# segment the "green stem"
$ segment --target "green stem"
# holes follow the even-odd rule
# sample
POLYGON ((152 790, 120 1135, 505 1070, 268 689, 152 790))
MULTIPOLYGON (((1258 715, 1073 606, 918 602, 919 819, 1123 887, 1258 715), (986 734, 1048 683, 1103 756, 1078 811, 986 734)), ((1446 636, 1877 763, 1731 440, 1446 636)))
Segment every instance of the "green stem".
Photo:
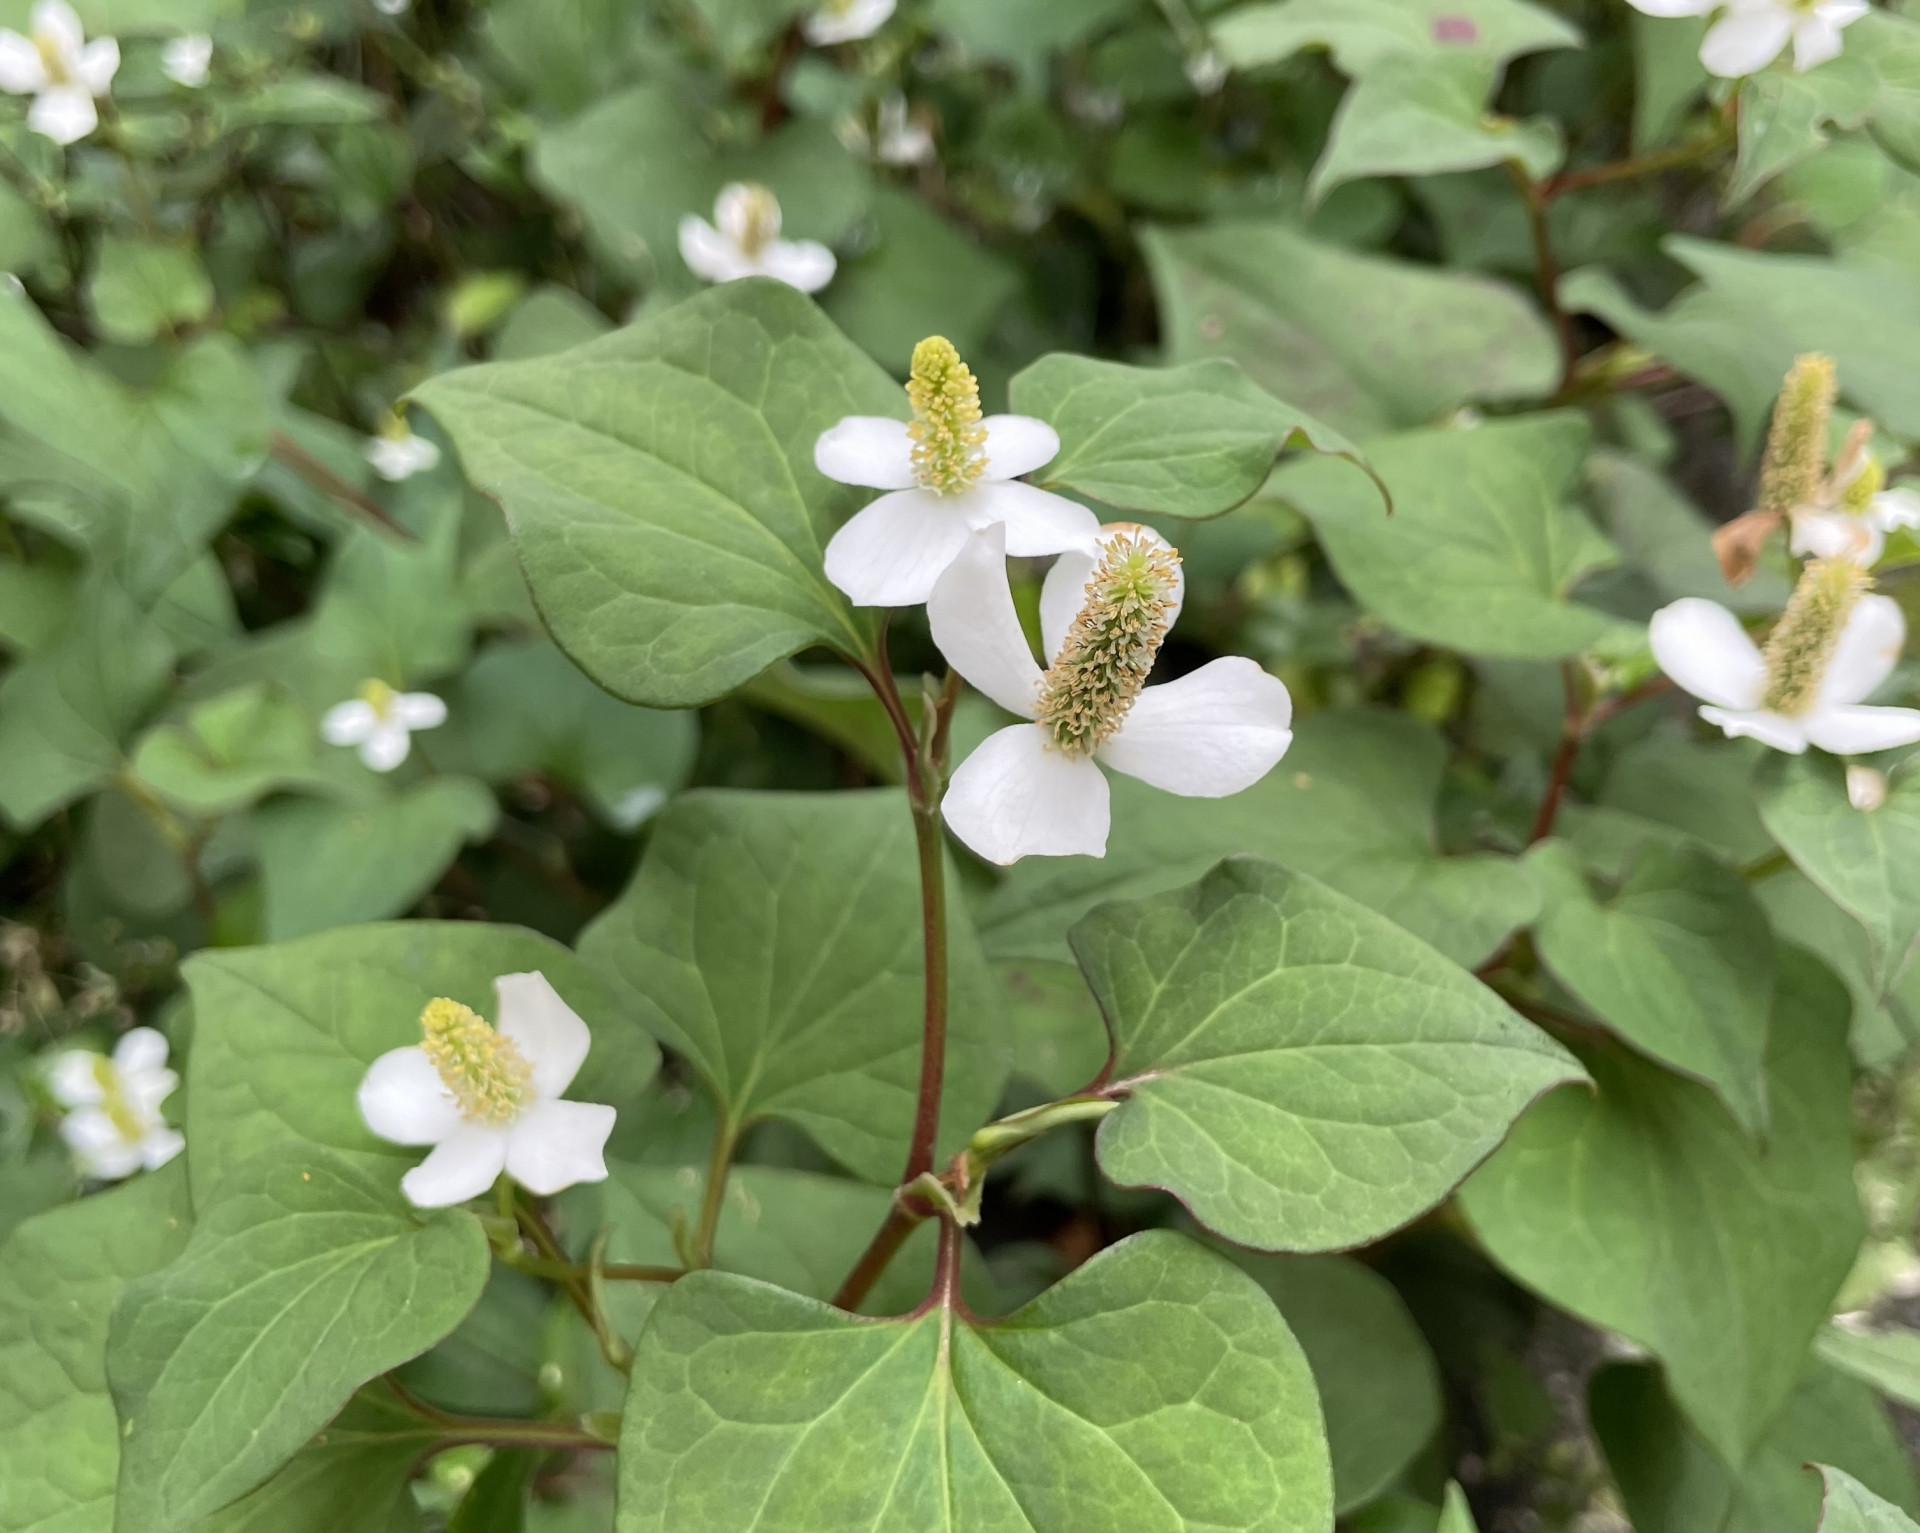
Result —
MULTIPOLYGON (((619 1372, 628 1372, 631 1366, 631 1348, 615 1333, 593 1294, 590 1270, 587 1275, 569 1275, 553 1277, 593 1332, 606 1361, 619 1372)), ((520 1229, 544 1261, 556 1268, 575 1269, 539 1212, 528 1203, 516 1197, 515 1212, 520 1229)))
POLYGON ((1543 183, 1542 194, 1548 201, 1562 194, 1683 167, 1710 157, 1730 143, 1730 134, 1723 128, 1706 137, 1664 150, 1626 158, 1583 170, 1563 172, 1543 183))
POLYGON ((603 1280, 663 1283, 671 1283, 686 1275, 685 1268, 631 1264, 605 1264, 596 1268, 587 1264, 568 1261, 557 1262, 544 1258, 517 1257, 504 1259, 509 1266, 528 1275, 563 1282, 588 1282, 596 1273, 603 1280))
POLYGON ((613 1441, 562 1422, 460 1415, 440 1409, 411 1392, 391 1373, 382 1376, 388 1387, 405 1408, 434 1429, 432 1435, 440 1446, 476 1444, 547 1447, 557 1449, 613 1449, 613 1441))
POLYGON ((717 1124, 704 1185, 700 1217, 694 1244, 694 1264, 702 1269, 712 1265, 713 1250, 727 1186, 731 1161, 737 1144, 738 1131, 729 1120, 717 1124))

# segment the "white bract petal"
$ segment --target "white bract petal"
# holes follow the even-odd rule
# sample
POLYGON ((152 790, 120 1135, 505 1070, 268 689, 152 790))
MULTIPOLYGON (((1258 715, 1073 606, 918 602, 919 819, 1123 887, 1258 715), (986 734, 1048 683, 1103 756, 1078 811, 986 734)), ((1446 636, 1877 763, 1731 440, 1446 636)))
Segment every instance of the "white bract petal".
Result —
POLYGON ((895 490, 911 488, 917 484, 907 423, 889 417, 849 416, 821 434, 815 445, 815 466, 821 474, 840 483, 878 489, 895 490))
POLYGON ((500 975, 495 982, 497 1028, 458 1002, 441 997, 429 1003, 419 1019, 424 1043, 389 1050, 371 1065, 357 1092, 362 1118, 377 1136, 401 1145, 435 1145, 433 1152, 401 1180, 402 1191, 418 1207, 442 1207, 466 1201, 486 1190, 504 1170, 537 1195, 550 1195, 578 1182, 605 1179, 603 1148, 617 1117, 612 1107, 562 1100, 591 1048, 590 1030, 541 973, 500 975))
POLYGON ((73 62, 72 73, 75 81, 98 98, 107 96, 120 63, 120 50, 116 40, 110 37, 97 39, 84 47, 73 62))
POLYGON ((46 87, 49 81, 39 50, 29 38, 9 29, 0 29, 0 90, 13 94, 32 94, 46 87))
POLYGON ((907 606, 926 601, 937 579, 966 541, 969 529, 958 497, 941 497, 917 488, 886 493, 856 514, 834 534, 823 555, 827 578, 855 604, 866 606, 907 606))
POLYGON ((898 0, 829 0, 809 16, 803 26, 803 34, 808 42, 816 46, 827 46, 862 39, 872 35, 895 11, 898 0))
POLYGON ((196 89, 204 85, 208 79, 213 51, 212 38, 205 34, 191 34, 170 39, 164 46, 162 52, 162 69, 169 79, 186 88, 196 89))
POLYGON ((1110 821, 1109 788, 1099 768, 1089 756, 1069 756, 1055 747, 1046 729, 1036 723, 1005 727, 987 739, 954 771, 942 808, 948 826, 961 841, 985 860, 1005 866, 1027 856, 1104 855, 1110 821))
POLYGON ((383 774, 394 770, 404 763, 411 753, 411 735, 406 726, 397 719, 388 718, 380 721, 359 748, 359 754, 363 764, 373 771, 383 774))
POLYGON ((1868 518, 1880 530, 1890 532, 1897 529, 1920 527, 1920 493, 1909 487, 1896 487, 1876 493, 1869 505, 1868 518))
POLYGON ((995 480, 1016 478, 1042 467, 1059 454, 1061 443, 1056 429, 1036 418, 1009 414, 987 416, 979 423, 986 436, 984 450, 987 459, 982 477, 995 480))
POLYGON ((31 13, 30 30, 36 43, 69 71, 85 44, 84 28, 78 14, 66 0, 39 0, 31 13))
POLYGON ((1713 74, 1726 78, 1739 78, 1759 72, 1774 60, 1788 43, 1794 32, 1794 15, 1781 0, 1745 0, 1715 22, 1701 43, 1700 62, 1713 74))
POLYGON ((813 293, 827 286, 837 270, 837 261, 831 250, 820 242, 808 240, 798 241, 776 240, 764 247, 756 274, 774 278, 804 293, 813 293))
POLYGON ((1802 509, 1793 513, 1791 519, 1790 549, 1796 555, 1806 558, 1848 558, 1869 567, 1877 561, 1884 548, 1884 531, 1869 517, 1857 516, 1843 510, 1802 509))
POLYGON ((1632 6, 1644 14, 1660 18, 1691 17, 1707 15, 1725 0, 1628 0, 1632 6))
POLYGON ((392 705, 394 718, 411 732, 435 728, 444 723, 448 715, 447 704, 436 695, 426 693, 398 694, 392 705))
POLYGON ((1835 644, 1816 697, 1816 706, 1843 706, 1862 702, 1887 680, 1898 661, 1905 639, 1905 622, 1900 606, 1890 597, 1869 593, 1859 598, 1835 644))
POLYGON ((1854 705, 1831 707, 1810 712, 1804 720, 1809 743, 1836 755, 1867 754, 1920 743, 1920 710, 1896 707, 1854 705))
POLYGON ((61 145, 69 145, 87 137, 98 126, 98 114, 93 96, 85 87, 77 84, 49 85, 36 96, 27 114, 27 128, 61 145))
POLYGON ((1066 641, 1069 630, 1085 599, 1085 588, 1098 563, 1097 544, 1089 544, 1086 549, 1070 549, 1060 554, 1043 581, 1040 603, 1040 624, 1045 656, 1049 664, 1059 654, 1066 641))
POLYGON ((678 245, 683 261, 698 276, 710 282, 719 283, 730 281, 752 274, 752 268, 736 245, 704 219, 689 213, 681 219, 678 229, 678 245))
POLYGON ((1756 707, 1765 682, 1765 664, 1759 649, 1731 612, 1704 598, 1684 598, 1653 614, 1648 635, 1653 654, 1662 671, 1683 689, 1706 702, 1728 709, 1747 710, 1756 707))
POLYGON ((165 1037, 150 1028, 130 1030, 117 1044, 112 1057, 85 1050, 69 1050, 56 1057, 47 1070, 48 1087, 57 1100, 71 1109, 62 1120, 61 1132, 85 1175, 100 1180, 119 1180, 143 1168, 154 1169, 172 1159, 185 1146, 182 1136, 166 1124, 160 1108, 179 1083, 177 1074, 167 1067, 168 1047, 165 1037))
POLYGON ((1701 718, 1720 727, 1729 738, 1753 738, 1770 747, 1791 754, 1802 754, 1808 746, 1807 732, 1803 722, 1760 710, 1733 710, 1704 705, 1698 712, 1701 718))
POLYGON ((995 524, 1005 525, 1008 555, 1014 557, 1040 557, 1094 546, 1102 530, 1096 515, 1085 506, 1021 481, 996 481, 984 479, 966 492, 946 498, 960 506, 969 526, 976 529, 995 524))
POLYGON ((1292 742, 1290 694, 1284 684, 1245 657, 1223 657, 1184 677, 1144 689, 1113 736, 1095 752, 1105 764, 1172 793, 1195 797, 1223 797, 1243 791, 1263 778, 1282 758, 1292 742))
POLYGON ((927 614, 933 640, 951 667, 978 690, 1011 713, 1034 718, 1043 672, 1033 657, 1015 609, 1005 567, 1005 529, 995 524, 971 535, 934 586, 927 599, 927 614))

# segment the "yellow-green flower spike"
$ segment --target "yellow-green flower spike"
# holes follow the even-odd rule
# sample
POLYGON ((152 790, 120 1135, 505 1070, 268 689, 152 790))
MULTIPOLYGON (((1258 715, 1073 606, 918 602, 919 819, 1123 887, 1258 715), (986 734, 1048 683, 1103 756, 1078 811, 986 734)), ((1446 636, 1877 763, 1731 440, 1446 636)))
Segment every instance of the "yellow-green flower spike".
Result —
POLYGON ((1833 361, 1816 353, 1799 356, 1786 376, 1773 415, 1761 470, 1758 510, 1784 515, 1819 502, 1825 474, 1829 420, 1837 391, 1837 375, 1833 361))
POLYGON ((1871 576, 1850 558, 1812 560, 1806 567, 1781 617, 1765 644, 1766 685, 1761 700, 1762 708, 1790 718, 1805 712, 1814 701, 1837 643, 1857 600, 1872 584, 1871 576))
POLYGON ((749 257, 757 256, 765 246, 778 236, 781 228, 781 211, 775 194, 766 186, 756 183, 742 183, 740 204, 742 216, 739 247, 749 257))
POLYGON ((128 1102, 122 1088, 119 1073, 109 1057, 95 1054, 93 1065, 94 1076, 102 1094, 101 1106, 117 1131, 126 1141, 138 1141, 143 1137, 144 1127, 128 1102))
POLYGON ((1087 583, 1084 603, 1053 666, 1046 673, 1038 701, 1037 721, 1050 732, 1055 745, 1069 755, 1088 755, 1117 731, 1145 683, 1174 616, 1173 600, 1179 588, 1180 556, 1145 533, 1122 531, 1103 540, 1101 560, 1087 583))
POLYGON ((394 688, 380 679, 367 679, 358 690, 358 696, 372 707, 377 717, 384 720, 390 715, 398 695, 394 688))
POLYGON ((444 997, 429 1001, 422 1014, 423 1049, 466 1119, 499 1127, 513 1121, 528 1103, 533 1070, 512 1040, 498 1032, 470 1008, 444 997))
POLYGON ((909 428, 914 472, 922 487, 944 495, 958 494, 973 486, 988 464, 982 449, 986 440, 977 381, 952 344, 942 336, 924 338, 915 348, 906 390, 916 416, 909 428))
POLYGON ((1839 509, 1856 516, 1862 516, 1868 511, 1874 498, 1884 489, 1886 480, 1885 470, 1875 457, 1867 454, 1853 474, 1839 490, 1839 509))

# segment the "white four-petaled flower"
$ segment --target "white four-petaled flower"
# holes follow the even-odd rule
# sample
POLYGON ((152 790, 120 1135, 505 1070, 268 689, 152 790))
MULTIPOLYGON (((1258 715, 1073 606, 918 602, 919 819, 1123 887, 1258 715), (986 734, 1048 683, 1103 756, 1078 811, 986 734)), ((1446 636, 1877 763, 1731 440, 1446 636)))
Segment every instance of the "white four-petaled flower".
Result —
POLYGON ((111 1056, 85 1050, 66 1050, 53 1061, 48 1077, 49 1090, 67 1110, 59 1130, 87 1176, 102 1180, 120 1180, 141 1169, 155 1170, 175 1157, 185 1145, 181 1133, 168 1126, 159 1108, 179 1083, 176 1073, 168 1067, 168 1042, 159 1032, 145 1027, 133 1029, 120 1039, 111 1056))
POLYGON ((848 416, 819 436, 814 461, 820 473, 841 483, 887 490, 838 529, 825 550, 825 573, 856 605, 903 606, 923 602, 971 533, 989 525, 1005 525, 1007 551, 1016 556, 1039 556, 1092 546, 1099 520, 1082 505, 1022 482, 1017 478, 1050 462, 1061 449, 1058 434, 1042 420, 1019 415, 980 416, 977 381, 948 341, 933 336, 916 346, 907 392, 917 418, 911 423, 888 417, 848 416))
POLYGON ((32 12, 28 36, 0 28, 0 90, 35 97, 26 119, 29 129, 65 146, 88 136, 99 123, 96 99, 106 96, 121 59, 117 41, 109 36, 86 41, 82 23, 66 0, 40 0, 32 12))
POLYGON ((1039 618, 1051 666, 1044 673, 1035 662, 1014 607, 1005 564, 1005 529, 993 525, 973 535, 936 584, 926 607, 935 643, 955 670, 999 705, 1030 720, 990 735, 953 773, 942 810, 958 838, 987 860, 1006 865, 1028 855, 1104 855, 1110 823, 1108 786, 1097 762, 1184 797, 1223 797, 1251 787, 1281 759, 1291 743, 1291 699, 1285 685, 1245 657, 1222 657, 1173 682, 1143 687, 1155 653, 1179 610, 1185 587, 1177 555, 1149 528, 1109 527, 1091 550, 1063 554, 1043 585, 1039 618))
POLYGON ((403 763, 411 752, 411 733, 440 726, 448 715, 443 700, 430 693, 402 693, 383 682, 372 678, 362 685, 359 695, 330 708, 321 722, 322 736, 331 745, 357 747, 363 763, 376 772, 389 772, 403 763))
POLYGON ((802 28, 807 42, 816 46, 825 46, 863 39, 873 34, 890 18, 897 6, 897 0, 828 0, 809 15, 802 28))
POLYGON ((1761 72, 1791 43, 1795 70, 1805 72, 1838 56, 1843 49, 1842 29, 1869 13, 1869 0, 1629 0, 1639 11, 1654 17, 1700 17, 1722 12, 1701 42, 1700 61, 1712 74, 1735 79, 1761 72))
POLYGON ((721 283, 752 276, 768 276, 809 294, 830 283, 836 268, 835 256, 824 244, 809 240, 796 241, 779 238, 783 216, 777 199, 767 187, 749 183, 732 183, 722 189, 716 201, 713 224, 693 214, 684 215, 678 229, 679 250, 688 268, 707 281, 721 283))
POLYGON ((365 451, 369 463, 381 478, 390 482, 402 482, 420 473, 432 470, 440 461, 440 450, 434 442, 413 432, 396 415, 379 435, 369 439, 365 451))
POLYGON ((168 78, 185 88, 196 89, 202 87, 208 79, 213 51, 213 41, 207 34, 190 34, 172 38, 164 45, 162 53, 162 69, 168 78))
POLYGON ((926 124, 911 117, 905 96, 897 92, 880 102, 872 144, 872 156, 881 163, 899 166, 924 164, 932 160, 935 152, 933 134, 926 124))
POLYGON ((1748 736, 1781 751, 1800 755, 1811 745, 1838 755, 1868 753, 1920 742, 1920 710, 1864 704, 1893 671, 1905 640, 1902 610, 1890 597, 1859 593, 1865 575, 1848 559, 1812 563, 1763 651, 1728 609, 1701 598, 1684 598, 1658 611, 1651 620, 1650 639, 1655 660, 1675 683, 1705 703, 1699 714, 1731 736, 1748 736))
POLYGON ((571 1185, 605 1179, 604 1147, 617 1119, 614 1107, 561 1099, 588 1055, 591 1041, 587 1026, 538 971, 496 977, 497 1029, 464 1005, 444 997, 429 1002, 421 1017, 423 1043, 395 1048, 373 1061, 359 1087, 357 1101, 366 1124, 377 1136, 399 1145, 435 1147, 425 1160, 402 1177, 401 1190, 417 1208, 458 1205, 486 1191, 503 1171, 534 1194, 551 1195, 571 1185))

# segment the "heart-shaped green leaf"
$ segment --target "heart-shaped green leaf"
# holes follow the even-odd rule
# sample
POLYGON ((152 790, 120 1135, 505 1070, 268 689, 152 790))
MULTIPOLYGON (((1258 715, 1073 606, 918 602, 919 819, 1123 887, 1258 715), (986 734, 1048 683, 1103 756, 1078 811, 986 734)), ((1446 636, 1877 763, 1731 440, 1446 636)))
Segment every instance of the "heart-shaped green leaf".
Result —
POLYGON ((1821 1476, 1824 1490, 1818 1533, 1920 1533, 1920 1525, 1896 1505, 1877 1495, 1846 1471, 1824 1464, 1811 1465, 1821 1476))
POLYGON ((123 1432, 116 1527, 127 1530, 188 1528, 258 1485, 296 1453, 370 1379, 424 1352, 454 1328, 478 1299, 491 1263, 486 1236, 472 1214, 456 1208, 422 1218, 399 1206, 385 1183, 311 1146, 281 1144, 235 1168, 204 1200, 187 1247, 172 1265, 128 1286, 115 1310, 106 1358, 123 1432))
POLYGON ((1166 369, 1141 368, 1065 354, 1051 354, 1015 376, 1008 390, 1012 409, 1047 421, 1061 435, 1061 453, 1031 477, 1047 487, 1071 490, 1120 509, 1193 518, 1213 516, 1239 505, 1263 485, 1280 450, 1291 445, 1340 456, 1365 469, 1365 459, 1346 437, 1264 392, 1231 360, 1212 359, 1166 369))
MULTIPOLYGON (((805 1128, 830 1154, 859 1175, 890 1186, 898 1177, 912 1125, 920 1066, 923 979, 922 931, 912 822, 903 793, 879 791, 814 795, 704 791, 683 795, 661 816, 640 871, 622 899, 582 936, 580 954, 609 978, 643 1024, 687 1059, 713 1090, 730 1136, 760 1117, 782 1117, 805 1128)), ((1009 1063, 997 989, 963 909, 949 914, 951 1042, 942 1108, 942 1146, 954 1150, 991 1115, 1009 1063)))
POLYGON ((1599 1088, 1598 1098, 1565 1092, 1545 1100, 1522 1120, 1504 1147, 1462 1188, 1461 1203, 1494 1258, 1529 1286, 1591 1322, 1620 1331, 1658 1354, 1679 1402, 1700 1432, 1731 1465, 1743 1463, 1794 1386, 1813 1337, 1854 1257, 1863 1228, 1852 1180, 1848 1000, 1837 980, 1799 950, 1782 949, 1767 1059, 1771 1128, 1765 1151, 1755 1146, 1709 1091, 1611 1044, 1582 1049, 1599 1088))
POLYGON ((1072 945, 1107 1017, 1114 1044, 1108 1089, 1125 1098, 1101 1123, 1096 1142, 1101 1168, 1119 1183, 1162 1187, 1178 1196, 1206 1226, 1243 1245, 1309 1252, 1355 1246, 1380 1237, 1433 1206, 1497 1146, 1512 1122, 1541 1092, 1585 1076, 1570 1054, 1520 1019, 1470 975, 1383 917, 1309 878, 1257 860, 1235 858, 1185 890, 1098 909, 1073 929, 1072 945))
POLYGON ((390 1186, 425 1153, 379 1140, 364 1126, 355 1092, 372 1061, 390 1049, 419 1041, 421 1010, 434 997, 450 997, 491 1018, 496 1010, 493 982, 498 975, 539 970, 592 1030, 592 1049, 568 1097, 622 1107, 630 1103, 658 1068, 658 1048, 632 1017, 613 1006, 603 986, 568 950, 547 938, 517 928, 469 923, 409 922, 342 929, 275 946, 201 952, 182 966, 195 1008, 193 1045, 188 1065, 187 1155, 196 1192, 204 1198, 229 1170, 267 1146, 289 1140, 334 1151, 385 1178, 390 1186))
POLYGON ((728 283, 621 331, 558 356, 459 370, 429 381, 417 395, 453 436, 470 478, 505 507, 534 598, 558 642, 598 682, 630 701, 664 707, 691 706, 724 695, 772 662, 814 643, 864 653, 871 628, 825 578, 821 551, 833 531, 871 493, 832 483, 813 468, 814 443, 844 415, 905 415, 900 388, 793 289, 768 278, 728 283))
POLYGON ((1920 773, 1905 771, 1892 774, 1885 802, 1872 812, 1855 808, 1848 797, 1843 764, 1825 755, 1813 754, 1799 757, 1778 756, 1766 763, 1758 781, 1759 807, 1767 829, 1797 865, 1818 887, 1866 928, 1873 951, 1873 981, 1883 996, 1898 985, 1920 937, 1920 859, 1913 851, 1920 842, 1920 773))
POLYGON ((1590 435, 1584 417, 1548 414, 1460 429, 1415 432, 1369 444, 1369 456, 1394 496, 1394 517, 1382 517, 1376 497, 1339 466, 1316 460, 1299 460, 1278 470, 1269 489, 1305 512, 1341 578, 1365 605, 1389 624, 1412 637, 1482 656, 1535 659, 1578 653, 1619 625, 1604 613, 1566 599, 1580 577, 1615 560, 1613 548, 1568 501, 1580 477, 1590 435))
POLYGON ((0 1247, 0 1438, 5 1444, 6 1471, 0 1474, 0 1525, 10 1529, 103 1529, 112 1526, 120 1450, 120 1428, 106 1382, 106 1347, 112 1306, 127 1284, 173 1261, 187 1241, 192 1222, 185 1165, 178 1162, 107 1192, 55 1208, 23 1221, 0 1247))
POLYGON ((1325 1439, 1307 1361, 1266 1294, 1223 1259, 1171 1232, 1147 1232, 1107 1249, 1022 1310, 997 1323, 976 1323, 943 1303, 904 1321, 870 1322, 748 1278, 703 1271, 678 1282, 656 1308, 637 1347, 621 1445, 618 1526, 624 1533, 696 1527, 955 1529, 1127 1528, 1314 1529, 1332 1524, 1331 1487, 1325 1439))
POLYGON ((1544 843, 1530 857, 1546 903, 1534 936, 1541 957, 1559 980, 1611 1028, 1644 1054, 1712 1087, 1747 1131, 1762 1138, 1767 1122, 1764 1059, 1774 983, 1774 947, 1767 916, 1737 872, 1706 850, 1685 846, 1669 848, 1650 842, 1640 846, 1618 887, 1609 897, 1596 897, 1571 850, 1560 844, 1544 843))

